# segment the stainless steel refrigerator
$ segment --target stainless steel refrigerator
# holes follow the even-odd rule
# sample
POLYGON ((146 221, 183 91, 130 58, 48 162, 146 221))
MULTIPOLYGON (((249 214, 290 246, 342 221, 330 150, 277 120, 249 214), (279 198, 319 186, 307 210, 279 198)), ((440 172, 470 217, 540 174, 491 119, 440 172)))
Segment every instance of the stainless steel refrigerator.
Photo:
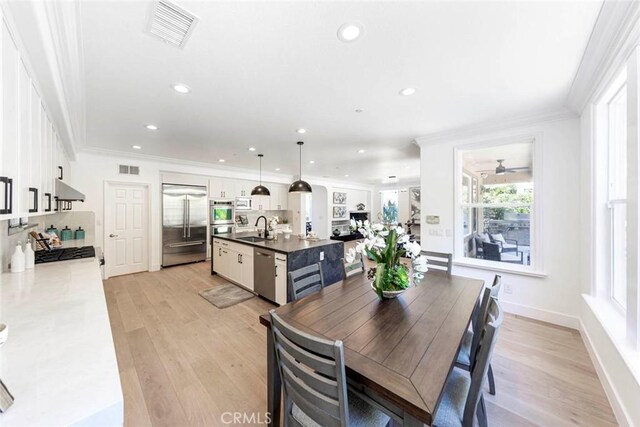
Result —
POLYGON ((163 211, 162 232, 163 247, 162 260, 162 267, 206 260, 207 251, 207 232, 208 214, 207 189, 203 186, 168 184, 162 184, 162 207, 163 211))

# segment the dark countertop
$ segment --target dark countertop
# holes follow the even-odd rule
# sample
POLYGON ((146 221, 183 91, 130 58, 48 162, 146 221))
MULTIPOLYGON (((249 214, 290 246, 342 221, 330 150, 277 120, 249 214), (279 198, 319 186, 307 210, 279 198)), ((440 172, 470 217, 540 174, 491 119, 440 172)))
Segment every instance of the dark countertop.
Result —
POLYGON ((289 240, 283 237, 279 237, 277 241, 272 240, 268 240, 256 242, 251 242, 240 239, 243 237, 257 237, 257 234, 253 233, 243 233, 239 234, 233 233, 228 233, 226 234, 218 234, 212 237, 212 239, 220 239, 230 241, 237 243, 266 249, 281 253, 287 254, 299 251, 330 245, 339 244, 343 242, 326 239, 315 241, 300 240, 297 236, 292 235, 289 240))
POLYGON ((352 234, 348 234, 336 236, 331 236, 330 239, 345 242, 357 240, 364 239, 363 235, 359 233, 350 233, 352 234))

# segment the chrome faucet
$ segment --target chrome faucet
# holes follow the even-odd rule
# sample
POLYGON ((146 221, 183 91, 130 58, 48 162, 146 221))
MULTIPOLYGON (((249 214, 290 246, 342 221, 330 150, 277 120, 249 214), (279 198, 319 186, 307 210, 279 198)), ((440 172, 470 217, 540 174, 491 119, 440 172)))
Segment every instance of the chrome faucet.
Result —
POLYGON ((265 224, 264 233, 264 238, 267 239, 268 237, 268 222, 266 217, 262 215, 257 218, 255 226, 257 227, 259 223, 260 219, 264 219, 265 224))

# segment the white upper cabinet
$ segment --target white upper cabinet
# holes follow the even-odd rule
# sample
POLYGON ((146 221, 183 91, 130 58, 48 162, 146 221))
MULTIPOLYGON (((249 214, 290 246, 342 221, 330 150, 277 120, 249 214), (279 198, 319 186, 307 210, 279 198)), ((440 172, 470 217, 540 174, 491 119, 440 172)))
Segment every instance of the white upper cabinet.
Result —
POLYGON ((232 199, 236 197, 236 180, 225 179, 219 178, 213 178, 209 180, 209 198, 226 199, 232 199))
POLYGON ((235 191, 235 197, 251 197, 251 191, 257 184, 252 181, 244 180, 236 180, 235 191))
POLYGON ((14 39, 4 20, 0 17, 0 48, 1 66, 0 91, 2 98, 0 105, 0 219, 9 219, 53 212, 56 204, 54 200, 55 180, 59 175, 61 167, 65 174, 69 172, 69 162, 61 142, 57 136, 53 125, 47 115, 38 91, 14 39))
POLYGON ((19 57, 16 46, 4 22, 2 22, 1 36, 2 40, 1 68, 2 72, 2 121, 2 150, 0 178, 0 218, 7 217, 16 217, 19 209, 18 173, 19 163, 18 114, 18 73, 19 57))
POLYGON ((270 202, 270 210, 288 210, 288 186, 284 184, 269 184, 268 187, 270 190, 271 195, 270 202))

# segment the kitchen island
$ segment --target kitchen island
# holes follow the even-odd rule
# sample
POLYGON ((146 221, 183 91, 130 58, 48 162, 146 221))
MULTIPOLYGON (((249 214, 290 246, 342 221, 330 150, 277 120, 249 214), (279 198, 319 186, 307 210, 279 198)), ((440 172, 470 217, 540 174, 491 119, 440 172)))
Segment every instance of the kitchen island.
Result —
POLYGON ((240 234, 231 233, 212 236, 212 274, 218 274, 273 302, 282 305, 292 300, 291 284, 288 279, 288 272, 321 262, 325 287, 343 280, 342 259, 344 255, 344 243, 335 240, 323 239, 311 241, 303 240, 293 236, 289 239, 268 240, 261 238, 255 234, 240 234))

